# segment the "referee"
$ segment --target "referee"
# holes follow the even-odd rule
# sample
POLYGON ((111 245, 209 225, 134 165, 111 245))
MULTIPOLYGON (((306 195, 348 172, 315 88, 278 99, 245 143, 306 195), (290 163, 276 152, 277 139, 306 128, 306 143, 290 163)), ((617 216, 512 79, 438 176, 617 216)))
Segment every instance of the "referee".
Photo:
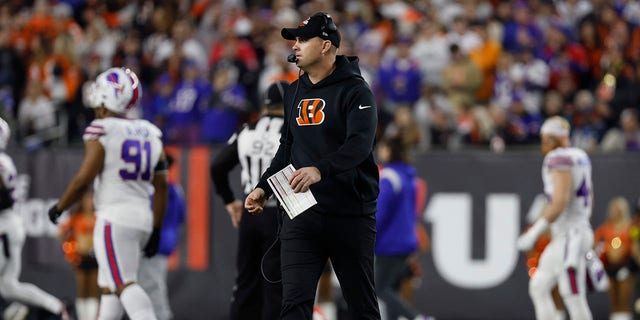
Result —
POLYGON ((280 265, 280 246, 276 241, 278 226, 278 212, 275 201, 267 203, 263 215, 252 215, 243 209, 243 202, 235 197, 229 182, 229 174, 237 164, 241 164, 241 181, 245 195, 252 191, 259 180, 261 175, 269 166, 279 146, 280 133, 283 122, 283 94, 290 84, 285 81, 279 81, 270 85, 265 94, 263 115, 257 122, 245 125, 229 139, 228 145, 223 148, 211 164, 211 176, 217 192, 224 200, 226 209, 230 216, 232 225, 239 229, 236 266, 237 274, 230 308, 231 319, 252 319, 263 320, 278 319, 281 307, 282 291, 280 265))

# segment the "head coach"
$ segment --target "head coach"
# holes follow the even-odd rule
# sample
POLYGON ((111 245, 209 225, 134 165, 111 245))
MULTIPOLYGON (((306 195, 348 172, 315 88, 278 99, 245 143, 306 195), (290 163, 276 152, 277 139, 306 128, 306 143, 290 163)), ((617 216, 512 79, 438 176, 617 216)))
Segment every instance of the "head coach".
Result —
POLYGON ((318 203, 295 218, 284 217, 280 233, 283 295, 281 319, 311 319, 317 282, 325 264, 330 259, 340 283, 350 313, 357 319, 380 319, 374 284, 373 258, 376 229, 375 213, 378 190, 378 171, 373 155, 377 118, 377 112, 373 94, 361 75, 357 57, 349 57, 337 54, 341 39, 340 34, 330 14, 320 12, 306 19, 295 28, 284 28, 281 32, 284 39, 293 40, 293 54, 287 59, 305 72, 291 84, 285 93, 285 124, 282 129, 280 145, 270 166, 262 176, 257 186, 245 199, 245 207, 254 214, 261 213, 267 198, 273 195, 266 179, 290 163, 297 169, 288 180, 295 193, 311 190, 318 203))

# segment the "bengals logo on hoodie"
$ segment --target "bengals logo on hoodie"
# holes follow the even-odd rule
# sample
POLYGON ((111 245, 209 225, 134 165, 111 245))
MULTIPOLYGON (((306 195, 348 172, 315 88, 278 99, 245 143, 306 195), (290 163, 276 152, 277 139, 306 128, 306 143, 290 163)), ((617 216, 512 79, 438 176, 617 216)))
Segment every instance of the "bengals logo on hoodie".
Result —
POLYGON ((316 125, 322 124, 325 118, 325 114, 323 110, 325 106, 325 100, 318 98, 314 98, 310 99, 305 99, 301 100, 298 106, 298 111, 299 113, 296 121, 299 126, 316 125))

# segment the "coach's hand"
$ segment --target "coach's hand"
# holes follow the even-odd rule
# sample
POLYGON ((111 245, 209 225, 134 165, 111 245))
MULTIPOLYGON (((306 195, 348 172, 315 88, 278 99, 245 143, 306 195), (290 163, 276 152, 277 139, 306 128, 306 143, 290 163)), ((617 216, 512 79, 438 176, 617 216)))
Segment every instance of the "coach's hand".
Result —
POLYGON ((266 201, 265 191, 261 188, 256 188, 246 197, 244 205, 248 212, 252 214, 262 214, 266 201))
POLYGON ((241 220, 242 216, 243 206, 242 202, 239 200, 234 200, 234 201, 230 203, 225 205, 225 209, 226 209, 230 216, 233 227, 237 229, 241 220))
POLYGON ((58 218, 62 215, 63 211, 59 210, 57 207, 57 203, 56 203, 49 209, 48 214, 50 220, 53 224, 57 224, 58 220, 58 218))
POLYGON ((152 233, 143 250, 145 256, 149 258, 155 256, 158 252, 160 241, 160 228, 154 227, 152 233))
POLYGON ((292 174, 289 179, 289 183, 294 192, 306 192, 312 184, 319 182, 321 179, 321 174, 318 168, 314 167, 306 167, 295 170, 292 174))

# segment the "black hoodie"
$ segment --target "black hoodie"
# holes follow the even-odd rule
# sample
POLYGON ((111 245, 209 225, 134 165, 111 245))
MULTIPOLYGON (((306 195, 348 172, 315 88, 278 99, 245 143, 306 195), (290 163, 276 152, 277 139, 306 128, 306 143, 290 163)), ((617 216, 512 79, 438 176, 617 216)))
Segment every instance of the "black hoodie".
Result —
POLYGON ((327 214, 350 215, 366 215, 375 213, 379 186, 378 170, 373 157, 375 135, 377 124, 377 110, 372 92, 360 73, 358 58, 339 55, 336 59, 336 68, 328 77, 313 85, 305 73, 290 85, 284 96, 285 118, 288 125, 283 125, 279 148, 270 166, 265 172, 257 186, 265 190, 267 197, 273 194, 266 179, 290 163, 297 169, 310 166, 317 167, 321 174, 321 181, 312 185, 310 189, 318 202, 314 208, 327 214))

